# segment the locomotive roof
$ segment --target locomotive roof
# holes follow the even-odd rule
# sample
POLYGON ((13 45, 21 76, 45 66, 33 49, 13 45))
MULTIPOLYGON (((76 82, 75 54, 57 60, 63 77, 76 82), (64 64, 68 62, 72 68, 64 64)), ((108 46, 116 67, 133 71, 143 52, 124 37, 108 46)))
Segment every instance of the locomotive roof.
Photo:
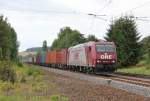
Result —
POLYGON ((110 45, 114 45, 114 42, 101 41, 97 42, 91 41, 84 43, 76 45, 77 46, 73 46, 68 49, 70 49, 82 47, 90 46, 94 44, 99 44, 110 45))

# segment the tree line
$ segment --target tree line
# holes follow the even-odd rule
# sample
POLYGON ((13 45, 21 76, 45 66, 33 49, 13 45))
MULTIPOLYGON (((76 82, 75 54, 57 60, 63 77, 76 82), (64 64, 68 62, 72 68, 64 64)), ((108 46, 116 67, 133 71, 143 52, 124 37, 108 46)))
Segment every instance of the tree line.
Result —
POLYGON ((95 37, 95 35, 89 35, 86 39, 83 34, 82 34, 78 31, 77 30, 73 30, 69 27, 65 27, 63 28, 62 28, 58 34, 58 38, 54 40, 54 42, 52 44, 51 49, 54 50, 65 48, 68 48, 75 45, 83 43, 90 41, 98 41, 98 38, 95 37))
MULTIPOLYGON (((150 59, 150 36, 146 38, 144 38, 141 42, 140 39, 141 37, 138 32, 136 22, 133 18, 133 16, 123 16, 125 17, 120 17, 120 18, 113 21, 112 22, 110 25, 109 29, 108 29, 105 37, 103 38, 107 41, 111 41, 115 42, 117 51, 118 61, 119 66, 129 66, 137 64, 138 62, 141 58, 143 54, 148 53, 150 59)), ((83 43, 90 41, 99 41, 99 39, 94 36, 96 35, 89 35, 86 39, 80 32, 76 30, 74 30, 69 27, 63 27, 58 34, 57 38, 53 41, 51 48, 52 50, 56 50, 64 48, 67 48, 78 44, 83 43)))
POLYGON ((5 17, 2 15, 0 17, 0 60, 15 60, 17 59, 18 49, 18 45, 19 47, 17 40, 17 35, 14 29, 11 25, 12 24, 8 23, 7 18, 3 18, 5 17))

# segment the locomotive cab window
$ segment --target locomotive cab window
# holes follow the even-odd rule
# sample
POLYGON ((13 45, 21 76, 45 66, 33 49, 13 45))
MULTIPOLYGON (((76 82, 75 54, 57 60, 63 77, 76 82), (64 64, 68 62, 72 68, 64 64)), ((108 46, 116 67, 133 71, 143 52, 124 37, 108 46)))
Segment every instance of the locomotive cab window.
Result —
POLYGON ((96 51, 99 52, 105 52, 105 45, 96 45, 96 51))
POLYGON ((112 45, 105 45, 105 48, 106 52, 115 52, 115 47, 112 45))
POLYGON ((112 45, 96 45, 96 51, 99 52, 115 52, 116 50, 114 46, 112 45))

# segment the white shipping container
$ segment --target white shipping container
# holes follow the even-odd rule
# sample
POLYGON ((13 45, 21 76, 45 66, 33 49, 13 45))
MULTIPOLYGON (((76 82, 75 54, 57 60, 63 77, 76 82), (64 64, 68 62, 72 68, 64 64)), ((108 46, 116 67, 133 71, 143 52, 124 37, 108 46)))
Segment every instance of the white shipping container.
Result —
POLYGON ((33 62, 36 63, 36 56, 33 56, 33 62))

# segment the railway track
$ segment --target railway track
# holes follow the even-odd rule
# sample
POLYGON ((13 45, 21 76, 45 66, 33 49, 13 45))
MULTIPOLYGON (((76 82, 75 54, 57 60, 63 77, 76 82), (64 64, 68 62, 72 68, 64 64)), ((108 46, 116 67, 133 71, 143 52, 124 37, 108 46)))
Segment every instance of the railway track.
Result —
MULTIPOLYGON (((134 75, 123 73, 116 73, 118 72, 113 73, 109 73, 95 74, 91 73, 93 74, 89 74, 77 71, 65 70, 66 71, 74 72, 77 73, 86 75, 90 75, 91 76, 104 78, 112 80, 124 82, 138 85, 148 87, 150 87, 150 77, 148 76, 144 77, 146 76, 139 75, 141 76, 134 74, 134 75)), ((59 68, 54 68, 57 69, 59 68)))
MULTIPOLYGON (((86 75, 97 76, 95 77, 100 77, 108 79, 113 80, 124 82, 125 82, 138 85, 148 87, 150 87, 150 76, 140 75, 136 74, 138 75, 134 74, 122 73, 114 72, 116 73, 108 73, 94 74, 87 74, 87 72, 86 75)), ((76 73, 80 73, 85 74, 85 73, 79 72, 76 73)))
POLYGON ((123 74, 119 73, 110 73, 112 74, 107 74, 109 75, 111 79, 120 81, 125 82, 131 83, 134 84, 143 86, 150 87, 150 80, 147 76, 146 78, 143 76, 140 77, 135 75, 133 76, 124 74, 123 72, 123 74))
MULTIPOLYGON (((124 82, 134 84, 147 87, 150 87, 150 77, 148 76, 139 75, 141 76, 137 75, 139 74, 135 75, 137 74, 131 75, 133 74, 120 73, 117 72, 113 73, 108 73, 96 74, 92 74, 93 75, 91 76, 102 77, 107 79, 114 80, 124 82)), ((85 74, 87 75, 91 75, 91 74, 85 74)))
MULTIPOLYGON (((150 87, 150 78, 146 77, 146 78, 142 76, 142 77, 133 76, 129 75, 131 76, 125 74, 117 73, 103 73, 101 74, 92 74, 91 76, 101 77, 107 79, 118 81, 124 82, 132 84, 135 84, 141 86, 150 87)), ((88 75, 90 74, 85 74, 88 75)))

